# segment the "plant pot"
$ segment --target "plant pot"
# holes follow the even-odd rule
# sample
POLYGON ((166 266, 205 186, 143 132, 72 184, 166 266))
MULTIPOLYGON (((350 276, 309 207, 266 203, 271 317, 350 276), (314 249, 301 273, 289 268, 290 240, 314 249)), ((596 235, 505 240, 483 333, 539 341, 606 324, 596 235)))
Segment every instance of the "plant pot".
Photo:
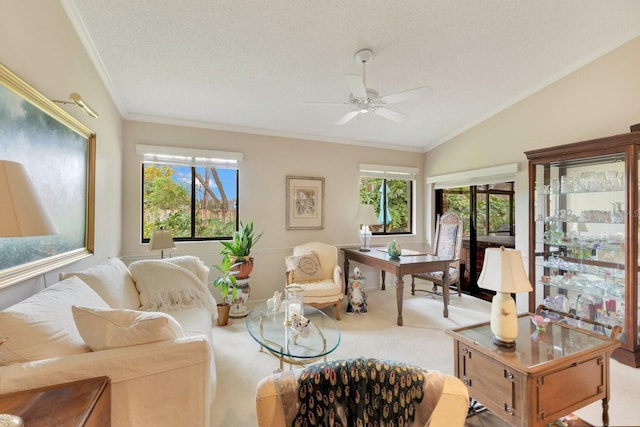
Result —
POLYGON ((239 272, 235 275, 236 279, 244 279, 248 278, 252 271, 253 267, 254 258, 250 256, 243 257, 230 257, 233 264, 239 264, 232 268, 232 271, 237 271, 239 272))
POLYGON ((217 324, 219 326, 226 326, 228 323, 229 318, 229 314, 231 306, 229 303, 218 303, 217 306, 217 311, 218 315, 217 324))

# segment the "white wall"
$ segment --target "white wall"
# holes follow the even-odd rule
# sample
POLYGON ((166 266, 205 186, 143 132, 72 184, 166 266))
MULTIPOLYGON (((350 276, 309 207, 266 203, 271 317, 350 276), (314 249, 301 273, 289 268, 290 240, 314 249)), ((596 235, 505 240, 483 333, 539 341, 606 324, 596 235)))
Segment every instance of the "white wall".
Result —
MULTIPOLYGON (((305 242, 317 240, 340 246, 359 245, 357 225, 352 223, 357 211, 359 192, 359 163, 366 163, 421 167, 424 155, 420 153, 381 149, 365 148, 356 146, 236 133, 200 128, 125 121, 124 128, 124 149, 123 172, 124 186, 122 251, 126 262, 142 258, 160 256, 146 251, 146 245, 141 245, 141 168, 135 152, 135 144, 176 146, 181 144, 191 148, 241 152, 245 155, 240 168, 240 219, 244 222, 252 219, 257 230, 264 230, 264 235, 253 252, 255 263, 251 278, 252 299, 265 299, 284 286, 284 257, 292 253, 292 247, 305 242), (286 177, 288 176, 325 177, 325 226, 323 230, 286 230, 286 177)), ((185 254, 197 255, 208 265, 220 263, 220 242, 178 242, 174 256, 185 254)), ((423 178, 419 177, 417 183, 417 235, 397 237, 398 242, 422 241, 423 178)), ((390 238, 374 238, 373 243, 385 244, 390 238)), ((212 271, 211 280, 216 275, 212 271)))
MULTIPOLYGON (((517 162, 520 168, 516 180, 516 246, 523 251, 527 266, 528 238, 528 167, 525 151, 629 132, 630 125, 640 122, 640 37, 626 44, 593 62, 427 153, 424 164, 425 176, 432 176, 517 162)), ((519 308, 526 309, 526 304, 522 304, 519 297, 519 308)))
MULTIPOLYGON (((122 150, 121 131, 122 122, 117 111, 60 3, 56 1, 24 0, 16 1, 0 0, 0 62, 49 99, 67 99, 71 92, 78 92, 100 115, 98 119, 91 118, 76 106, 68 105, 63 108, 94 131, 97 135, 96 176, 96 210, 95 255, 64 268, 67 272, 79 269, 120 253, 121 217, 122 150)), ((40 276, 31 280, 0 290, 0 308, 7 306, 41 289, 45 282, 45 277, 40 276)), ((57 281, 57 271, 46 273, 47 284, 57 281)))

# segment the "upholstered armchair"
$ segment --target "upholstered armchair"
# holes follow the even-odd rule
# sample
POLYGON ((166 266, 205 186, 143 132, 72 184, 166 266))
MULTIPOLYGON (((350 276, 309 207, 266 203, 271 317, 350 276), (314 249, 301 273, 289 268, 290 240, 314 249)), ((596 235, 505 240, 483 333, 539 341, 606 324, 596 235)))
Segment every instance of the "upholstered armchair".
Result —
POLYGON ((293 255, 286 257, 286 285, 297 285, 302 287, 304 303, 317 308, 322 308, 330 305, 335 307, 336 320, 340 320, 341 302, 343 298, 344 286, 342 269, 338 264, 338 249, 334 246, 319 242, 311 242, 293 247, 293 255))
POLYGON ((461 296, 461 286, 460 281, 461 277, 459 260, 461 255, 463 232, 463 222, 461 217, 454 213, 449 212, 437 218, 434 240, 435 246, 433 254, 442 257, 452 258, 456 260, 455 262, 450 264, 449 275, 449 279, 447 283, 443 283, 443 272, 436 272, 416 274, 412 275, 411 292, 413 296, 416 290, 437 293, 437 286, 451 286, 455 285, 459 296, 461 296), (433 287, 431 291, 415 288, 415 278, 423 279, 433 283, 433 287))
POLYGON ((359 358, 331 361, 308 366, 304 368, 272 374, 262 379, 256 387, 256 406, 258 427, 267 427, 312 424, 308 418, 312 417, 316 425, 331 425, 332 418, 341 425, 377 424, 384 425, 404 419, 405 425, 464 427, 469 404, 468 390, 459 378, 437 371, 431 371, 393 361, 359 358), (345 384, 361 395, 361 405, 351 405, 343 394, 345 384), (399 389, 397 394, 380 397, 376 395, 377 390, 399 389), (315 411, 298 411, 303 407, 309 407, 308 399, 314 399, 315 411), (333 395, 333 399, 316 399, 318 393, 324 397, 333 395), (306 393, 298 393, 299 387, 305 387, 306 393), (377 406, 372 403, 380 401, 384 404, 377 406), (339 381, 335 382, 336 375, 339 381))

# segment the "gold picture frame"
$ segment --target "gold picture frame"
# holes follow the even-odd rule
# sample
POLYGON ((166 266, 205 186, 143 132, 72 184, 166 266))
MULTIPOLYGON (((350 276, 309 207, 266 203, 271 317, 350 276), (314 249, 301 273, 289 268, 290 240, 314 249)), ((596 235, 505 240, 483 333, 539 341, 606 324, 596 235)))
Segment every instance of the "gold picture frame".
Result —
POLYGON ((96 136, 94 132, 25 82, 0 63, 0 155, 0 159, 22 163, 45 206, 60 232, 59 235, 27 237, 0 237, 0 288, 6 287, 71 263, 93 254, 94 245, 95 189, 95 164, 96 136))
POLYGON ((324 177, 311 177, 287 176, 287 205, 286 226, 287 230, 299 230, 324 229, 324 177))

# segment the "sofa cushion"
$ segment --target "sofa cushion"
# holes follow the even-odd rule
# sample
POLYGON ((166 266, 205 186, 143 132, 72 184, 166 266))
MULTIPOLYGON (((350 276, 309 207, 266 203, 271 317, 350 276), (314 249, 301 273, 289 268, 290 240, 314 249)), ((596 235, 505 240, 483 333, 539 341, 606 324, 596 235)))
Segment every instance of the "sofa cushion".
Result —
POLYGON ((301 283, 321 280, 325 278, 316 253, 312 252, 313 253, 286 257, 286 263, 287 269, 293 273, 293 280, 297 283, 301 283))
POLYGON ((183 329, 178 322, 168 314, 159 312, 148 312, 124 309, 116 309, 94 308, 73 306, 72 311, 76 326, 81 336, 91 349, 95 351, 143 344, 160 341, 171 340, 184 337, 183 329))
POLYGON ((204 264, 200 258, 194 256, 187 255, 183 256, 175 257, 164 259, 164 261, 177 265, 190 271, 194 274, 204 283, 208 283, 209 279, 209 267, 204 264))
POLYGON ((107 303, 83 281, 76 277, 71 277, 54 284, 40 292, 0 312, 0 336, 6 337, 7 341, 0 348, 0 366, 15 363, 88 352, 90 349, 80 335, 75 325, 71 309, 72 305, 90 305, 94 307, 108 308, 107 303))
POLYGON ((195 306, 205 307, 212 314, 216 312, 216 302, 206 285, 200 278, 189 269, 175 263, 164 260, 140 260, 130 264, 129 269, 140 294, 141 310, 166 312, 170 310, 195 306))
POLYGON ((137 309, 141 306, 138 293, 133 279, 130 274, 128 269, 124 263, 118 258, 111 258, 102 263, 79 272, 69 273, 60 273, 60 281, 72 276, 78 277, 88 284, 95 292, 99 294, 110 307, 114 308, 137 309))

